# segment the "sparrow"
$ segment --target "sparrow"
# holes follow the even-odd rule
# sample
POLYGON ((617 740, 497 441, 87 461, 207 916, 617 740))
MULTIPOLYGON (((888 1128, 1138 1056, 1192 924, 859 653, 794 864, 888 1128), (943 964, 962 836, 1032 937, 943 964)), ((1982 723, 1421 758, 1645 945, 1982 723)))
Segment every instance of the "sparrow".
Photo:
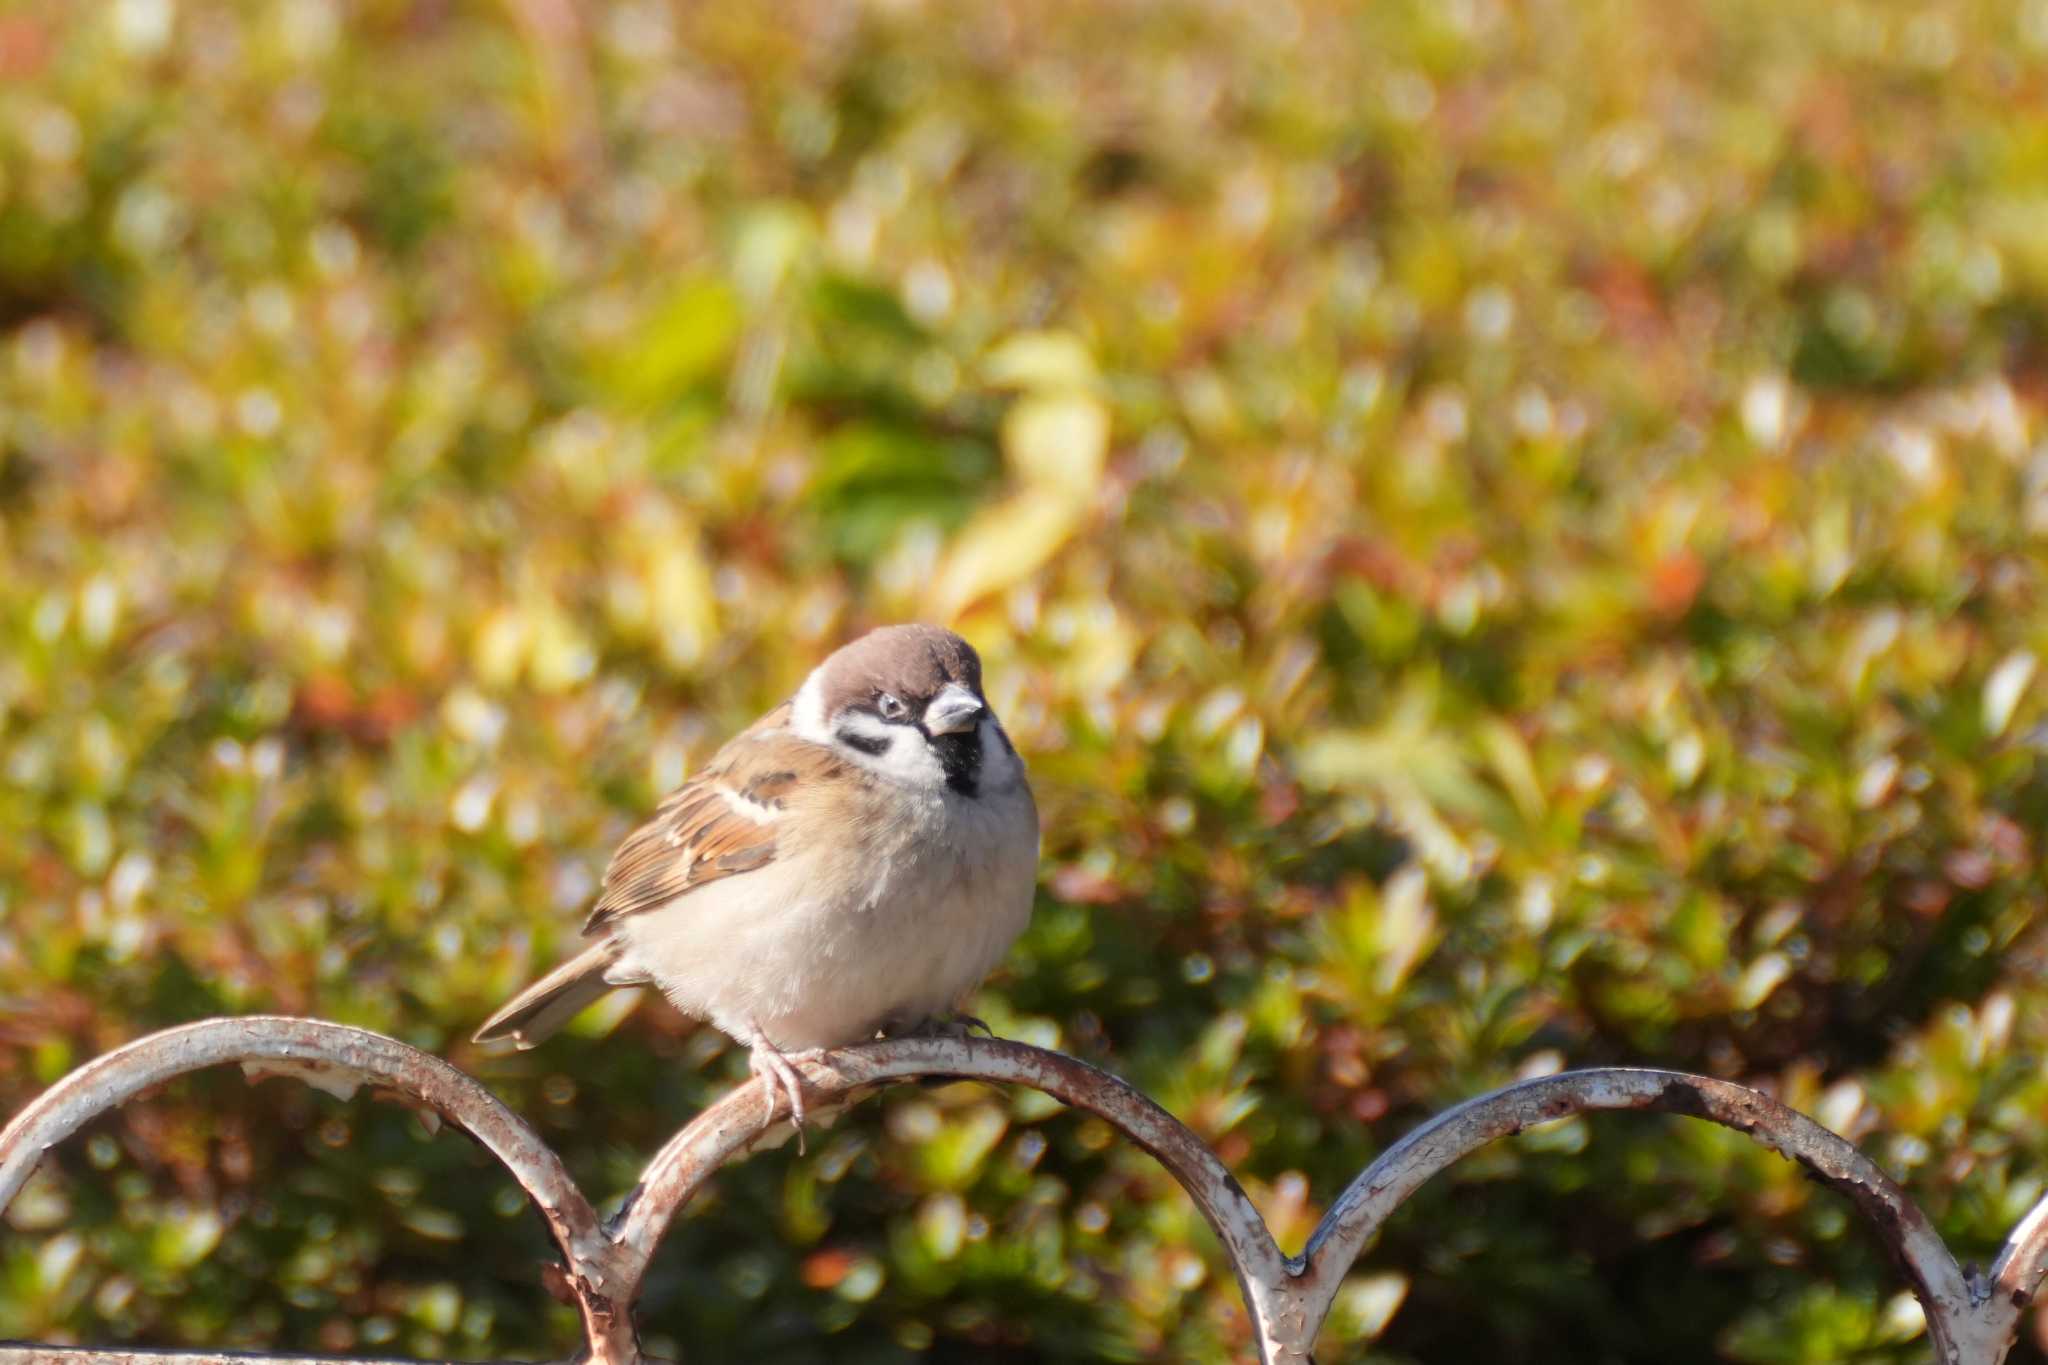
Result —
POLYGON ((1029 921, 1035 890, 1040 825, 1023 764, 983 693, 980 659, 971 645, 953 632, 923 624, 879 628, 837 650, 813 670, 796 693, 729 741, 616 849, 582 932, 593 944, 522 991, 477 1030, 474 1040, 532 1048, 613 988, 653 984, 680 1012, 708 1022, 750 1050, 750 1070, 786 1092, 800 1145, 806 1113, 795 1062, 884 1033, 961 1030, 953 1010, 1002 958, 1029 921))

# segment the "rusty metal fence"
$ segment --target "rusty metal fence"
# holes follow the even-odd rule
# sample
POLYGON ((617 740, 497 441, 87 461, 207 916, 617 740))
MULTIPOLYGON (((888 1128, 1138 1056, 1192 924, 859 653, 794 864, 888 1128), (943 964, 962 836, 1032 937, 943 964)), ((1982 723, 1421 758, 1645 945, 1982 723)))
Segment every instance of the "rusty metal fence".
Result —
MULTIPOLYGON (((1714 1122, 1744 1133, 1847 1197, 1864 1216, 1921 1303, 1935 1358, 1944 1365, 1996 1365, 2007 1353, 2023 1312, 2048 1269, 2048 1197, 2022 1219, 1987 1274, 1962 1269, 1913 1200, 1849 1141, 1757 1091, 1699 1075, 1608 1067, 1532 1079, 1466 1102, 1416 1129, 1383 1153, 1337 1197, 1299 1255, 1284 1254, 1237 1181, 1198 1136, 1152 1101, 1111 1075, 1062 1054, 1003 1040, 903 1039, 846 1048, 802 1069, 823 1103, 851 1103, 868 1089, 933 1074, 1029 1087, 1100 1117, 1161 1162, 1199 1206, 1233 1266, 1262 1362, 1305 1362, 1345 1274, 1393 1211, 1430 1177, 1487 1143, 1533 1125, 1600 1110, 1652 1110, 1714 1122)), ((603 1221, 552 1149, 476 1080, 438 1058, 376 1033, 312 1019, 253 1017, 208 1020, 145 1037, 87 1064, 56 1084, 0 1130, 0 1213, 4 1211, 47 1152, 95 1116, 185 1072, 236 1063, 255 1073, 284 1072, 341 1095, 363 1085, 400 1093, 463 1128, 503 1163, 538 1209, 562 1258, 551 1288, 577 1306, 593 1365, 635 1365, 641 1358, 632 1310, 651 1257, 675 1217, 717 1169, 755 1146, 766 1124, 785 1116, 783 1096, 750 1081, 696 1117, 658 1152, 616 1214, 603 1221)), ((224 1358, 206 1353, 18 1345, 0 1346, 0 1365, 185 1365, 224 1358)), ((271 1357, 266 1360, 317 1361, 334 1357, 271 1357)))

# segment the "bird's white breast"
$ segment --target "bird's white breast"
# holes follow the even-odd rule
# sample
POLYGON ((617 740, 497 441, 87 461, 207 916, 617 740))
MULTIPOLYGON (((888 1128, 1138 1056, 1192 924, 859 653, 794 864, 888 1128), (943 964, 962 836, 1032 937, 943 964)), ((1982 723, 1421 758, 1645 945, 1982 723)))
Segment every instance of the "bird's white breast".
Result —
POLYGON ((771 865, 706 885, 662 908, 619 921, 623 971, 655 981, 677 1007, 739 1036, 756 1024, 782 1049, 838 1046, 948 1011, 998 963, 1029 919, 1035 884, 1039 832, 1035 808, 1016 759, 986 725, 984 783, 977 797, 879 782, 835 837, 802 849, 781 848, 771 865))

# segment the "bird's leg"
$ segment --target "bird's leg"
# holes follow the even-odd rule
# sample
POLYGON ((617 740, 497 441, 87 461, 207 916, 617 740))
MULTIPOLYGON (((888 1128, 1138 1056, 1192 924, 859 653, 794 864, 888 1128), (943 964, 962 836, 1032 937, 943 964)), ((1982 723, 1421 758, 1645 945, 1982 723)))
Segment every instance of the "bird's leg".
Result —
POLYGON ((749 1070, 755 1075, 765 1077, 770 1087, 761 1127, 764 1133, 773 1119, 773 1087, 780 1087, 789 1100, 790 1120, 796 1131, 800 1154, 804 1154, 806 1113, 800 1075, 792 1064, 792 1058, 806 1060, 823 1054, 823 1049, 810 1049, 794 1054, 784 1052, 756 1024, 751 1026, 750 1036, 745 1040, 750 1049, 749 1070))

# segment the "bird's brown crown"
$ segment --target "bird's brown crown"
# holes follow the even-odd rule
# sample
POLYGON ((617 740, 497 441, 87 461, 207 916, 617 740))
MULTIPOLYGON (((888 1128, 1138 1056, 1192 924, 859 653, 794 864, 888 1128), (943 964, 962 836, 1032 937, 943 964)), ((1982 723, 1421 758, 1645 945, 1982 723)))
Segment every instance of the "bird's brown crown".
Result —
POLYGON ((981 663, 973 647, 958 635, 940 627, 912 624, 878 628, 840 648, 820 666, 819 691, 824 716, 835 716, 847 705, 871 702, 878 693, 890 693, 917 712, 949 682, 957 682, 982 696, 981 663))

